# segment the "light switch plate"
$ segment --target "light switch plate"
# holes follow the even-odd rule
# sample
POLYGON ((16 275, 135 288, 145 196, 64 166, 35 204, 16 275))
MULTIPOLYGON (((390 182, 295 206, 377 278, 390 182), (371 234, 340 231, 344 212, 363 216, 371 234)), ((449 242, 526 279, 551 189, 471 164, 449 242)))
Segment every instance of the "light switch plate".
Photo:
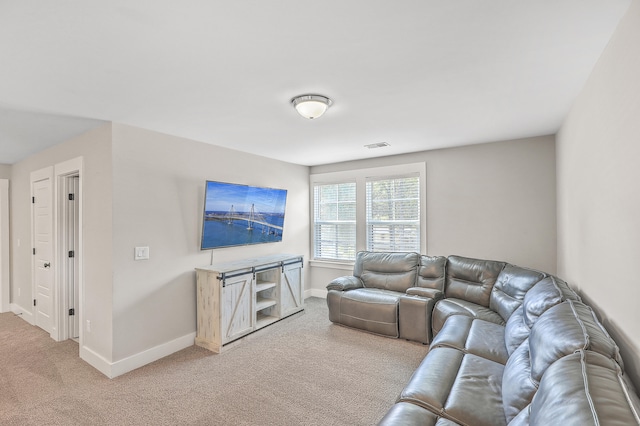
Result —
POLYGON ((145 247, 135 247, 134 256, 134 260, 148 260, 149 258, 149 247, 147 246, 145 247))

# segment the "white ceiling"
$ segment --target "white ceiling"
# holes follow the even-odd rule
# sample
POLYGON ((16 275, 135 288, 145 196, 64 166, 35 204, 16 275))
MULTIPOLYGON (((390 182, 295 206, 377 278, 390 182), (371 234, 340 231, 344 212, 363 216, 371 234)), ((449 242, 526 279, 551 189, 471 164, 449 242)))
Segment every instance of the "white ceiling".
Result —
POLYGON ((556 133, 631 0, 419 0, 411 1, 353 0, 303 1, 121 0, 99 1, 75 0, 46 1, 0 0, 0 163, 14 163, 39 150, 77 135, 105 121, 118 122, 305 165, 310 165, 556 133), (289 103, 292 96, 315 92, 333 98, 334 104, 322 118, 310 121, 299 117, 289 103), (389 147, 370 150, 363 145, 388 141, 389 147))

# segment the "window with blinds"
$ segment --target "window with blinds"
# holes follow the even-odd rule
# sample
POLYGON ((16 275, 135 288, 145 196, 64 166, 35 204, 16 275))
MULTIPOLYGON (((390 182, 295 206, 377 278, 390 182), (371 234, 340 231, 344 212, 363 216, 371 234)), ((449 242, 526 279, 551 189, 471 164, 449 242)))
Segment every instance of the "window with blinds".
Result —
POLYGON ((356 183, 351 181, 346 183, 326 184, 315 184, 314 189, 314 257, 318 259, 341 260, 354 260, 356 251, 356 183))
POLYGON ((420 184, 419 175, 412 176, 385 178, 371 178, 366 180, 366 212, 367 250, 380 252, 409 251, 420 252, 420 184))

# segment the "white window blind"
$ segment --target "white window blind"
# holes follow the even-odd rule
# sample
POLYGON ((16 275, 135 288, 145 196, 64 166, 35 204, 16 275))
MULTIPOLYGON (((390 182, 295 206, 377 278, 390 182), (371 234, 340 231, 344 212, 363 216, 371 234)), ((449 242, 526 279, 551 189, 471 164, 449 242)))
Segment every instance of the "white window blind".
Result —
POLYGON ((346 183, 326 184, 315 184, 314 189, 314 255, 315 259, 354 260, 356 251, 356 183, 351 181, 346 183))
POLYGON ((418 175, 412 176, 384 178, 368 178, 366 184, 366 212, 367 250, 380 252, 409 251, 420 252, 420 181, 418 175))

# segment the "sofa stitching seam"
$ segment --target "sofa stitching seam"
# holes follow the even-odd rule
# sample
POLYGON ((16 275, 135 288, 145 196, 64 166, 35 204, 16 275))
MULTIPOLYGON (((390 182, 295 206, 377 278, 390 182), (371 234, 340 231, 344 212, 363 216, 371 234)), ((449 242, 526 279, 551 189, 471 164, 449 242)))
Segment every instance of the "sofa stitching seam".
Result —
POLYGON ((586 350, 590 347, 590 337, 586 329, 586 327, 584 323, 580 317, 579 316, 575 308, 573 301, 569 300, 568 301, 570 306, 576 320, 580 326, 582 330, 584 341, 583 349, 586 350))
POLYGON ((619 367, 617 365, 617 367, 618 372, 617 377, 626 399, 630 409, 637 423, 640 424, 640 417, 636 410, 634 405, 629 394, 627 387, 623 381, 621 375, 619 367))
POLYGON ((341 313, 341 317, 342 316, 359 320, 366 322, 380 324, 386 324, 390 325, 397 324, 397 320, 396 322, 387 322, 371 320, 362 318, 355 316, 350 315, 341 313))
POLYGON ((599 426, 600 424, 597 413, 593 404, 589 389, 586 367, 585 353, 583 349, 581 352, 580 350, 581 358, 582 373, 584 386, 585 395, 589 404, 596 426, 599 426))
POLYGON ((345 299, 358 302, 359 303, 371 304, 375 304, 389 306, 396 306, 397 308, 397 301, 393 303, 380 302, 372 301, 368 301, 357 299, 352 298, 344 296, 340 299, 345 299))

